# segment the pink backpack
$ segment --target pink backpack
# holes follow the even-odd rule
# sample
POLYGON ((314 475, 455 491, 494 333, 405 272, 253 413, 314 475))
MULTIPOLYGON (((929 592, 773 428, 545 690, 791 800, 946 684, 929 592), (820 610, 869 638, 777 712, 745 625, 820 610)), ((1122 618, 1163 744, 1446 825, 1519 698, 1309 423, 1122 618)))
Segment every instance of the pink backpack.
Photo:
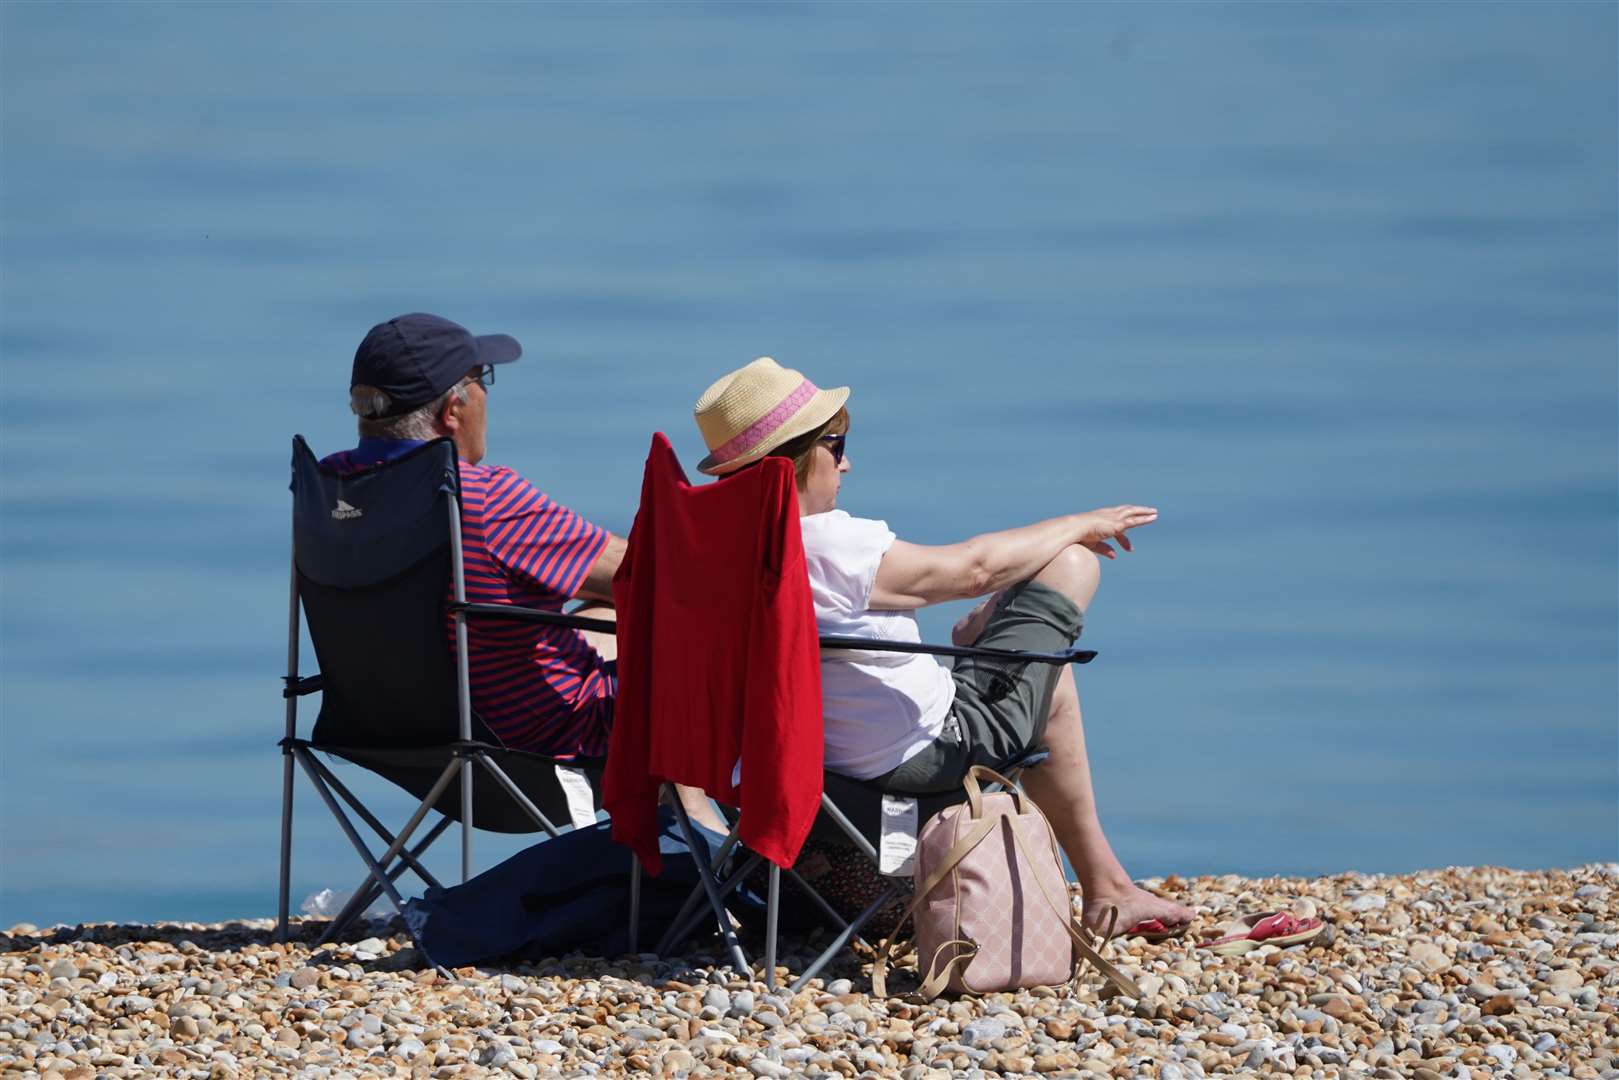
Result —
POLYGON ((920 830, 915 863, 916 894, 894 931, 879 949, 872 973, 873 993, 886 998, 886 972, 897 934, 909 916, 916 914, 916 947, 922 983, 916 994, 927 1001, 946 991, 987 993, 1034 986, 1055 986, 1074 980, 1087 960, 1122 992, 1138 1000, 1142 994, 1132 981, 1098 954, 1090 932, 1074 917, 1055 836, 1039 808, 1015 785, 987 767, 973 766, 964 783, 968 802, 939 811, 920 830), (1000 783, 1006 790, 983 794, 979 779, 1000 783))

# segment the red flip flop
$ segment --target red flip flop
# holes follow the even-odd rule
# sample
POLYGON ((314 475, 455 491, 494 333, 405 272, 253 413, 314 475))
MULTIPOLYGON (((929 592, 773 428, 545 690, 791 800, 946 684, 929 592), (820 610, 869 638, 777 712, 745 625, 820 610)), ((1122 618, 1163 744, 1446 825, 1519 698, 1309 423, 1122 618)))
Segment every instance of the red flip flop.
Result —
POLYGON ((1149 943, 1157 943, 1181 937, 1189 931, 1191 923, 1174 926, 1167 925, 1159 919, 1153 918, 1137 923, 1118 936, 1126 938, 1138 937, 1149 943))
POLYGON ((1249 928, 1246 932, 1227 935, 1200 943, 1199 948, 1207 948, 1219 955, 1240 955, 1266 944, 1285 947, 1309 941, 1321 933, 1325 925, 1320 918, 1301 919, 1290 912, 1280 911, 1247 916, 1239 921, 1249 928))

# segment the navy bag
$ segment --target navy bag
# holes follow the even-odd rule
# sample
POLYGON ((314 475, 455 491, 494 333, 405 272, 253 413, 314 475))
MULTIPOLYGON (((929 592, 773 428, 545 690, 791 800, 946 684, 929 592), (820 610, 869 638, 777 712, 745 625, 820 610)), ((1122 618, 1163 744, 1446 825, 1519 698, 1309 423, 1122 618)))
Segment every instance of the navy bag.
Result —
MULTIPOLYGON (((627 951, 630 898, 630 852, 610 839, 610 822, 604 821, 539 842, 461 885, 427 891, 421 898, 406 901, 404 916, 432 961, 453 968, 503 957, 543 957, 579 951, 595 955, 614 955, 627 951)), ((664 871, 658 876, 642 875, 639 939, 643 946, 660 939, 699 880, 693 856, 674 825, 670 812, 661 813, 659 839, 664 871)), ((763 912, 763 900, 742 887, 733 896, 732 909, 741 917, 763 912)), ((724 839, 693 824, 694 831, 713 853, 724 839)))

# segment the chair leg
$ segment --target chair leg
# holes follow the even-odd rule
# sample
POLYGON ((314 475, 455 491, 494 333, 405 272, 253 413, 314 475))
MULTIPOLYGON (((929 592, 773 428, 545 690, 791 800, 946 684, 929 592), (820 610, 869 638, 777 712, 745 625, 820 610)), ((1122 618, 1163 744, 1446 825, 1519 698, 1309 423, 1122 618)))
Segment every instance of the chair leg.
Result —
MULTIPOLYGON (((368 875, 351 894, 350 899, 332 921, 316 944, 323 945, 341 935, 354 920, 372 905, 381 894, 381 890, 368 875)), ((441 817, 423 839, 418 842, 409 854, 418 861, 432 844, 448 829, 453 819, 441 817)), ((387 868, 390 881, 396 881, 413 865, 404 861, 403 851, 400 860, 387 868)), ((427 883, 434 887, 441 887, 435 881, 427 883)))
POLYGON ((513 800, 546 832, 549 837, 556 838, 561 832, 511 779, 508 774, 485 754, 479 751, 474 756, 496 780, 513 800))
MULTIPOLYGON (((382 886, 396 910, 404 918, 404 902, 394 885, 365 844, 332 793, 324 784, 318 774, 301 753, 299 759, 311 781, 355 850, 371 871, 372 878, 382 886)), ((406 929, 427 963, 434 963, 428 951, 417 936, 409 921, 405 920, 406 929)), ((386 857, 391 860, 398 852, 392 852, 386 857)), ((425 807, 418 811, 417 822, 425 807)), ((401 833, 401 839, 407 838, 407 834, 401 833)))
POLYGON ((812 902, 816 904, 824 915, 840 930, 848 927, 848 922, 811 886, 794 869, 787 869, 788 878, 796 883, 812 902))
POLYGON ((796 980, 789 989, 789 995, 795 995, 840 951, 857 935, 859 930, 882 906, 890 901, 898 894, 900 887, 897 883, 892 883, 842 931, 796 980))
MULTIPOLYGON (((341 781, 330 768, 314 756, 310 760, 328 784, 378 836, 386 844, 391 845, 396 839, 375 816, 341 781)), ((442 888, 441 884, 417 859, 413 852, 402 849, 399 854, 428 886, 442 888)))
MULTIPOLYGON (((703 897, 703 891, 700 885, 694 889, 659 947, 659 954, 670 951, 691 934, 702 920, 700 908, 703 897)), ((732 893, 763 859, 759 854, 753 853, 720 884, 718 892, 722 901, 732 893)))
POLYGON ((637 855, 631 853, 630 907, 628 937, 628 948, 631 953, 639 953, 639 931, 642 873, 642 866, 637 855))
POLYGON ((765 983, 771 992, 776 991, 776 964, 777 954, 781 868, 772 862, 768 871, 768 891, 766 921, 765 983))
POLYGON ((283 749, 282 806, 279 865, 278 914, 276 940, 284 944, 288 939, 293 802, 294 790, 294 767, 291 749, 283 749))
POLYGON ((462 857, 461 861, 462 883, 467 881, 471 878, 472 856, 473 804, 473 774, 472 761, 462 758, 461 769, 462 837, 462 857))
POLYGON ((683 808, 677 801, 674 810, 685 840, 694 856, 702 887, 707 895, 724 943, 737 967, 738 972, 751 972, 751 968, 730 921, 730 917, 719 895, 712 868, 706 856, 706 846, 700 850, 691 824, 683 808))
MULTIPOLYGON (((672 921, 670 927, 656 947, 656 951, 661 955, 670 951, 676 943, 689 933, 697 920, 690 920, 690 924, 677 937, 674 933, 675 929, 686 923, 702 901, 702 891, 700 887, 693 889, 672 921)), ((712 862, 717 865, 723 865, 737 841, 739 824, 733 826, 718 850, 713 855, 712 862)), ((698 856, 693 852, 694 859, 698 856)))

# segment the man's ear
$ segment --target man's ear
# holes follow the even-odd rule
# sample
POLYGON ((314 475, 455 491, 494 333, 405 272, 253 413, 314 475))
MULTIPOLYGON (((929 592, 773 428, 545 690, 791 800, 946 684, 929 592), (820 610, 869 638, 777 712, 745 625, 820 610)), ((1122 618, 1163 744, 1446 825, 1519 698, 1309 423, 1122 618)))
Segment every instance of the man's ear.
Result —
POLYGON ((439 414, 438 423, 441 430, 447 435, 453 437, 458 433, 460 425, 460 414, 462 402, 457 396, 452 395, 439 414))

